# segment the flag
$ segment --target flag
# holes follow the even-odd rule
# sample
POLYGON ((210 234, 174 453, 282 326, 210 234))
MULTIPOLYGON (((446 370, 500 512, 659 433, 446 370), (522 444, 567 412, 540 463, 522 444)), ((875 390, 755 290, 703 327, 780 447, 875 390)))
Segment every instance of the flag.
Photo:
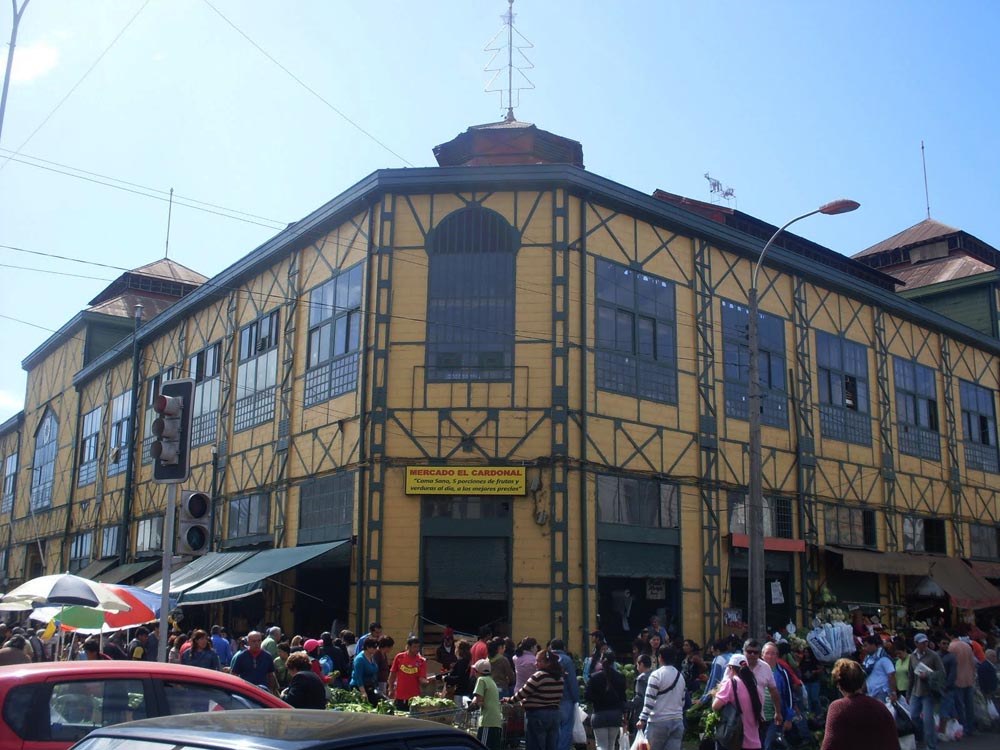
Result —
POLYGON ((47 641, 53 637, 59 624, 56 619, 52 619, 48 624, 43 632, 40 636, 42 640, 47 641))

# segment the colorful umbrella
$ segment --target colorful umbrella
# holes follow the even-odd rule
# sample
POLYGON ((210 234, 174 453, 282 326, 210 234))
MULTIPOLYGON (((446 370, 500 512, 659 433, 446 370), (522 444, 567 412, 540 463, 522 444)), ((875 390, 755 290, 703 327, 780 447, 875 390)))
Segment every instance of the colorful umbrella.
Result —
MULTIPOLYGON (((136 626, 158 619, 161 601, 160 596, 141 588, 118 584, 104 584, 132 608, 126 612, 101 611, 85 607, 67 607, 61 608, 51 607, 39 608, 32 612, 31 618, 43 622, 57 620, 64 629, 71 630, 103 631, 107 632, 136 626)), ((176 599, 171 599, 171 610, 176 604, 176 599)))
POLYGON ((83 606, 104 611, 119 612, 128 612, 131 607, 106 585, 67 573, 63 574, 42 576, 28 581, 9 592, 0 599, 0 609, 31 609, 46 606, 83 606))

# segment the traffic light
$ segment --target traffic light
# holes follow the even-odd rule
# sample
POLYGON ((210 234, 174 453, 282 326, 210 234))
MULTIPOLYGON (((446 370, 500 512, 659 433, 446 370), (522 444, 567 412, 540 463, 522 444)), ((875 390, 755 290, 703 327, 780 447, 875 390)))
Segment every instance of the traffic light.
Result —
POLYGON ((190 379, 180 379, 164 382, 153 403, 153 408, 157 416, 154 420, 151 428, 154 441, 150 449, 153 465, 153 481, 159 483, 180 483, 189 479, 190 433, 194 388, 194 381, 190 379))
POLYGON ((201 555, 209 551, 210 541, 210 516, 211 500, 207 494, 199 491, 184 491, 181 495, 178 529, 175 550, 175 554, 201 555))

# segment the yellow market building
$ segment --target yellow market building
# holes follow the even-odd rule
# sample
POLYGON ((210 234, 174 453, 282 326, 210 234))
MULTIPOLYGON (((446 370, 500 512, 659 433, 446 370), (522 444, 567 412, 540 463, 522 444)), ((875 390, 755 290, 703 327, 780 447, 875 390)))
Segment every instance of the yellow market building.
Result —
MULTIPOLYGON (((278 622, 288 631, 315 635, 335 622, 362 632, 374 620, 395 636, 443 628, 565 638, 578 652, 595 626, 622 645, 655 614, 700 642, 742 627, 747 605, 744 507, 748 480, 747 290, 751 265, 775 227, 736 211, 661 193, 649 196, 584 170, 581 144, 518 121, 474 127, 435 150, 440 167, 376 171, 209 280, 166 260, 127 274, 23 362, 29 377, 24 411, 0 426, 2 567, 8 588, 34 575, 72 568, 95 577, 157 586, 166 489, 151 482, 151 402, 164 380, 185 376, 196 380, 190 489, 212 497, 210 551, 176 566, 171 585, 191 626, 223 621, 238 630, 278 622), (133 335, 137 302, 145 312, 133 335)), ((980 574, 997 573, 997 412, 1000 342, 897 294, 893 277, 788 233, 769 252, 760 283, 768 627, 807 623, 825 590, 893 620, 926 605, 956 618, 1000 602, 1000 594, 980 574), (913 586, 929 581, 939 588, 920 599, 913 586)))

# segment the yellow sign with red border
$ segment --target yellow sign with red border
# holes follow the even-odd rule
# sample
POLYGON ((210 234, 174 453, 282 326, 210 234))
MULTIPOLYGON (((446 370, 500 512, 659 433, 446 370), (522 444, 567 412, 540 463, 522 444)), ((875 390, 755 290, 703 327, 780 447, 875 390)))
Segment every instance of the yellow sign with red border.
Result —
POLYGON ((452 467, 430 466, 406 466, 405 493, 409 495, 439 494, 448 495, 524 495, 526 491, 526 467, 484 466, 460 466, 452 467))

